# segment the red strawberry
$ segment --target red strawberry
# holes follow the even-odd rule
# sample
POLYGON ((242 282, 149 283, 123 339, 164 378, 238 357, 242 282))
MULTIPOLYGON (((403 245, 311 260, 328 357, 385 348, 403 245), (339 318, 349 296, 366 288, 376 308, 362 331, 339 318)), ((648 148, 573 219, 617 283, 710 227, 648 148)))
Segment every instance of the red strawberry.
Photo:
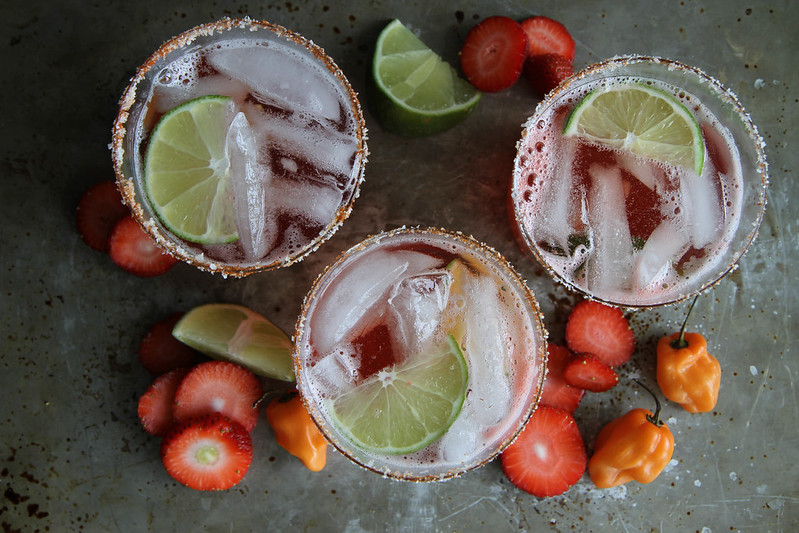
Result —
POLYGON ((571 62, 562 56, 555 54, 544 54, 531 56, 525 61, 524 70, 524 75, 530 82, 537 93, 542 97, 557 86, 560 82, 573 74, 573 67, 571 62))
POLYGON ((156 436, 165 436, 173 426, 173 414, 172 409, 175 393, 181 381, 190 370, 186 368, 179 368, 157 377, 147 390, 140 398, 138 402, 138 417, 147 433, 156 436))
POLYGON ((579 481, 586 469, 587 457, 584 442, 576 422, 572 415, 564 410, 546 406, 539 406, 517 439, 500 456, 501 465, 506 477, 517 487, 540 498, 562 494, 579 481))
POLYGON ((469 31, 462 48, 460 58, 462 70, 470 83, 480 91, 495 92, 508 88, 516 82, 521 74, 524 62, 527 55, 527 38, 525 33, 516 21, 504 16, 493 16, 485 19, 469 31))
POLYGON ((588 352, 594 354, 607 365, 613 367, 620 365, 629 360, 634 350, 635 344, 634 335, 621 309, 590 300, 584 300, 576 305, 570 314, 567 320, 565 335, 567 344, 572 351, 576 353, 588 352))
POLYGON ((214 360, 197 364, 184 378, 176 391, 173 409, 173 416, 177 422, 214 412, 219 412, 244 426, 247 431, 252 431, 256 424, 260 412, 252 406, 262 395, 263 391, 259 380, 252 372, 236 364, 225 361, 214 360))
POLYGON ((109 251, 112 261, 122 269, 141 277, 152 277, 165 273, 178 261, 174 258, 160 249, 152 239, 139 225, 132 216, 128 215, 118 221, 114 228, 109 241, 109 251))
POLYGON ((138 350, 138 358, 142 365, 154 376, 161 375, 176 368, 193 366, 197 358, 198 353, 193 349, 182 343, 172 336, 172 331, 178 320, 182 317, 183 313, 178 312, 156 323, 141 341, 138 350))
POLYGON ((570 414, 577 408, 584 394, 584 390, 570 385, 564 380, 563 373, 572 356, 570 352, 566 347, 550 343, 548 348, 547 375, 544 382, 542 395, 540 400, 541 404, 566 410, 570 414))
POLYGON ((105 253, 109 250, 109 239, 113 229, 118 220, 129 214, 128 208, 123 204, 121 195, 117 189, 114 181, 106 180, 90 186, 82 195, 77 206, 76 223, 79 233, 88 246, 105 253))
POLYGON ((243 479, 252 461, 253 455, 251 436, 243 426, 218 413, 203 416, 188 420, 174 428, 163 440, 161 446, 161 456, 163 464, 170 476, 185 486, 198 490, 225 490, 235 485, 243 479))
POLYGON ((573 60, 575 53, 575 41, 562 23, 543 16, 533 16, 521 22, 520 26, 526 33, 528 40, 528 56, 555 53, 565 58, 570 64, 573 60))
POLYGON ((589 353, 582 353, 574 356, 564 369, 563 376, 565 380, 569 385, 593 392, 603 392, 608 390, 615 386, 618 382, 618 376, 615 370, 607 365, 594 355, 589 353))

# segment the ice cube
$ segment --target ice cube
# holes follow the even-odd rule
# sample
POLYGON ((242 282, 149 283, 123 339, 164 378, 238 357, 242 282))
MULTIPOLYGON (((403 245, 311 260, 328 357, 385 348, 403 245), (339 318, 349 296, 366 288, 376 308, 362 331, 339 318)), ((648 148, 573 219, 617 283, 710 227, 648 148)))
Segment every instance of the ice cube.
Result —
POLYGON ((565 251, 569 250, 569 236, 574 232, 571 222, 573 214, 574 206, 579 198, 579 192, 575 188, 572 163, 576 149, 575 141, 564 140, 562 148, 561 160, 565 162, 557 166, 556 173, 546 190, 543 200, 540 204, 541 213, 536 217, 536 224, 534 228, 534 239, 549 243, 565 251))
POLYGON ((647 240, 643 248, 637 255, 633 274, 633 281, 635 288, 640 289, 649 288, 667 275, 671 265, 679 260, 680 256, 684 253, 689 242, 689 236, 674 220, 666 219, 655 228, 647 240))
POLYGON ((438 444, 441 458, 448 463, 459 463, 472 457, 478 445, 477 438, 481 429, 479 425, 473 421, 473 411, 466 405, 455 421, 441 438, 438 444))
POLYGON ((270 194, 274 209, 302 216, 320 226, 327 226, 334 218, 343 198, 343 193, 336 187, 311 181, 294 181, 282 179, 275 179, 271 181, 270 194))
POLYGON ((701 176, 689 170, 680 169, 680 192, 687 231, 690 235, 695 248, 701 249, 719 238, 723 229, 723 214, 721 206, 721 199, 716 188, 717 176, 712 164, 708 161, 704 166, 701 176))
POLYGON ((312 366, 308 367, 308 376, 309 382, 315 382, 321 395, 332 399, 352 388, 358 379, 358 365, 352 347, 347 344, 342 344, 330 353, 324 356, 312 366))
POLYGON ((617 163, 620 167, 628 172, 651 190, 655 190, 659 180, 659 174, 663 172, 659 167, 632 152, 622 151, 616 152, 617 163))
POLYGON ((405 277, 393 286, 387 303, 397 323, 397 337, 403 353, 413 354, 421 352, 426 344, 431 340, 440 322, 449 298, 449 291, 452 281, 452 274, 446 270, 438 270, 405 277))

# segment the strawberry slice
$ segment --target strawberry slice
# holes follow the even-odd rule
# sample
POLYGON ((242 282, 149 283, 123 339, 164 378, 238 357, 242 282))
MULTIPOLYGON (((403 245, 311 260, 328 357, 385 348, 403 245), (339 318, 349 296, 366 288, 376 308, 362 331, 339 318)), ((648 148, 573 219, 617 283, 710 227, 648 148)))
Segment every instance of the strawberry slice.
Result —
POLYGON ((565 381, 563 374, 565 368, 572 358, 572 354, 566 347, 551 343, 548 346, 547 374, 545 379, 540 404, 562 409, 572 414, 578 406, 584 394, 584 390, 570 385, 565 381))
POLYGON ((214 412, 219 412, 242 425, 248 431, 252 431, 256 424, 260 412, 252 406, 263 394, 261 383, 251 371, 233 363, 225 361, 214 360, 197 364, 184 378, 176 391, 173 412, 174 419, 179 422, 195 417, 214 412))
POLYGON ((630 359, 635 347, 635 338, 628 322, 619 308, 610 306, 591 300, 584 300, 576 305, 568 317, 565 332, 567 345, 575 353, 589 352, 595 355, 607 365, 613 367, 621 365, 630 359))
POLYGON ((113 262, 122 269, 141 277, 151 277, 161 275, 173 267, 177 260, 159 248, 148 234, 143 230, 132 216, 128 215, 119 220, 113 230, 109 242, 109 253, 113 262))
POLYGON ((518 23, 509 17, 501 16, 493 16, 485 19, 470 30, 466 37, 460 56, 461 66, 465 76, 474 87, 483 92, 496 92, 507 88, 514 84, 520 76, 527 53, 527 35, 518 23))
POLYGON ((557 86, 559 83, 573 74, 573 67, 571 61, 557 54, 542 54, 528 57, 524 65, 524 75, 530 82, 534 90, 542 97, 557 86))
POLYGON ((199 353, 172 336, 172 330, 179 319, 184 315, 180 311, 158 322, 153 326, 139 344, 138 353, 138 360, 151 375, 158 376, 177 368, 193 366, 199 353))
POLYGON ((532 56, 553 53, 564 57, 570 64, 573 60, 575 53, 575 41, 563 24, 546 16, 535 16, 524 20, 519 24, 528 37, 528 46, 527 55, 532 56))
POLYGON ((76 215, 76 223, 78 231, 85 243, 94 249, 103 252, 109 252, 109 239, 113 229, 118 220, 129 214, 128 208, 123 204, 121 195, 117 189, 114 181, 106 180, 94 184, 84 191, 78 203, 76 215))
POLYGON ((241 481, 248 470, 253 458, 252 440, 248 431, 239 424, 218 413, 211 414, 191 419, 175 427, 163 440, 161 446, 161 458, 167 472, 178 482, 190 488, 207 491, 228 489, 241 481))
POLYGON ((517 487, 540 498, 562 494, 579 481, 586 469, 587 459, 585 445, 577 424, 572 415, 564 410, 546 406, 539 406, 517 439, 499 457, 504 474, 517 487))
POLYGON ((146 432, 151 435, 160 436, 166 435, 173 428, 173 414, 172 409, 175 393, 181 381, 189 373, 189 368, 178 368, 157 377, 144 394, 139 398, 137 411, 139 419, 146 432))
POLYGON ((615 386, 618 382, 618 375, 614 369, 606 364, 595 355, 588 353, 576 354, 566 366, 563 372, 563 379, 571 386, 594 392, 603 392, 608 390, 615 386))

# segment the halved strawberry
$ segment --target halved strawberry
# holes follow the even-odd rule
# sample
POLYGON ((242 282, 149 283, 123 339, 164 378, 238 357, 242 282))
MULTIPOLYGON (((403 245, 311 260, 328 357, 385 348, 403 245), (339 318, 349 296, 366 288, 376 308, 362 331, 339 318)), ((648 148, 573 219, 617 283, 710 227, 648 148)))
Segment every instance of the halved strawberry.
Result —
POLYGON ((496 92, 507 88, 514 84, 520 76, 527 53, 527 36, 518 23, 509 17, 501 16, 493 16, 485 19, 470 30, 467 35, 460 56, 461 67, 468 81, 477 89, 484 92, 496 92))
POLYGON ((198 490, 225 490, 237 484, 243 479, 251 464, 253 456, 252 440, 248 431, 239 424, 218 413, 214 413, 188 420, 173 429, 163 440, 161 446, 161 456, 163 464, 170 476, 185 486, 198 490))
POLYGON ((565 380, 563 376, 564 369, 572 358, 572 354, 566 347, 551 343, 548 346, 547 375, 544 382, 542 395, 540 400, 541 404, 566 410, 571 414, 577 408, 584 394, 584 390, 570 385, 565 380))
POLYGON ((109 241, 109 253, 112 260, 115 264, 126 271, 141 277, 153 277, 167 272, 178 261, 156 245, 150 236, 143 230, 132 216, 128 215, 119 220, 114 228, 109 241))
POLYGON ((525 76, 530 82, 536 92, 542 97, 557 86, 559 83, 573 74, 573 67, 571 61, 557 54, 542 54, 529 57, 525 62, 523 71, 525 76))
POLYGON ((546 406, 539 406, 518 438, 500 456, 501 466, 506 477, 517 487, 538 497, 547 497, 562 494, 579 481, 586 469, 587 457, 584 442, 576 422, 572 415, 564 410, 546 406))
POLYGON ((262 395, 263 391, 259 380, 251 371, 233 363, 225 361, 214 360, 197 364, 184 378, 176 391, 173 412, 174 419, 179 422, 195 417, 214 412, 219 412, 244 426, 247 431, 252 431, 256 424, 260 412, 252 406, 262 395))
POLYGON ((565 336, 568 347, 575 353, 589 352, 597 356, 607 365, 613 367, 621 365, 630 359, 635 347, 635 340, 634 335, 621 309, 590 300, 584 300, 576 305, 567 319, 565 336))
POLYGON ((138 358, 141 364, 154 376, 158 376, 177 368, 193 366, 198 356, 198 352, 179 341, 172 334, 172 330, 179 319, 183 316, 182 312, 177 312, 153 325, 139 345, 138 350, 138 358))
POLYGON ((575 41, 563 24, 546 16, 533 16, 521 22, 520 26, 526 34, 528 39, 528 55, 530 56, 553 53, 565 57, 571 64, 575 54, 575 41))
POLYGON ((76 223, 78 231, 82 238, 90 247, 102 252, 109 252, 109 239, 113 229, 118 220, 129 214, 128 208, 123 204, 121 195, 117 189, 114 180, 105 180, 92 185, 84 191, 78 203, 76 215, 76 223))
POLYGON ((137 410, 139 419, 146 432, 151 435, 160 436, 166 435, 173 426, 173 408, 175 393, 179 384, 189 371, 189 368, 178 368, 157 377, 144 394, 139 398, 137 410))
POLYGON ((608 390, 615 386, 618 382, 618 375, 614 369, 607 365, 596 356, 589 353, 581 353, 574 356, 564 369, 563 376, 565 380, 569 385, 593 392, 603 392, 608 390))

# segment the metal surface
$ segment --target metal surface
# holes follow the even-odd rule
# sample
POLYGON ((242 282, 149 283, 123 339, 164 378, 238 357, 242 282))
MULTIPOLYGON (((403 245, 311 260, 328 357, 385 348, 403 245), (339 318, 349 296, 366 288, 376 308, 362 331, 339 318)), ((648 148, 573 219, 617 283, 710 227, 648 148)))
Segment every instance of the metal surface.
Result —
MULTIPOLYGON (((34 2, 4 2, 0 38, 3 53, 1 130, 2 274, 0 453, 0 523, 5 531, 233 531, 301 529, 305 531, 486 531, 549 530, 632 531, 796 531, 799 527, 799 365, 792 337, 797 330, 797 208, 799 155, 794 145, 799 77, 795 64, 799 7, 792 1, 698 1, 440 2, 394 1, 338 3, 287 2, 238 4, 197 0, 179 8, 164 2, 34 2), (758 238, 736 271, 699 300, 692 321, 723 365, 721 398, 713 414, 692 415, 669 403, 663 416, 675 434, 674 460, 649 486, 632 483, 610 490, 596 490, 587 475, 565 495, 538 500, 507 483, 497 461, 455 480, 433 484, 401 484, 362 470, 331 450, 326 470, 313 474, 276 445, 265 419, 255 428, 256 459, 242 484, 223 493, 199 493, 176 484, 164 471, 158 455, 159 442, 143 433, 136 418, 136 401, 152 380, 136 361, 136 346, 151 324, 173 312, 216 300, 247 304, 290 332, 311 281, 339 252, 377 231, 405 224, 435 225, 471 234, 503 252, 525 277, 538 297, 553 340, 561 341, 566 314, 577 298, 556 285, 514 243, 504 206, 519 128, 538 100, 523 81, 504 93, 486 96, 468 122, 434 138, 410 140, 384 133, 366 108, 370 153, 363 190, 348 221, 320 250, 296 266, 239 279, 223 279, 181 264, 160 278, 139 279, 114 267, 106 256, 84 245, 74 227, 75 206, 82 191, 93 182, 113 178, 108 144, 118 99, 137 66, 163 41, 194 25, 226 16, 247 15, 282 24, 317 42, 335 59, 359 93, 363 93, 373 44, 381 27, 398 16, 452 63, 467 31, 478 20, 496 13, 518 18, 541 13, 563 21, 577 40, 576 66, 621 53, 643 53, 683 60, 717 77, 738 95, 766 139, 771 178, 768 210, 758 238)), ((649 398, 629 382, 633 376, 654 383, 654 342, 678 328, 686 305, 630 314, 639 344, 632 360, 621 369, 622 384, 609 393, 589 395, 575 413, 589 449, 601 425, 635 406, 648 407, 649 398)))

